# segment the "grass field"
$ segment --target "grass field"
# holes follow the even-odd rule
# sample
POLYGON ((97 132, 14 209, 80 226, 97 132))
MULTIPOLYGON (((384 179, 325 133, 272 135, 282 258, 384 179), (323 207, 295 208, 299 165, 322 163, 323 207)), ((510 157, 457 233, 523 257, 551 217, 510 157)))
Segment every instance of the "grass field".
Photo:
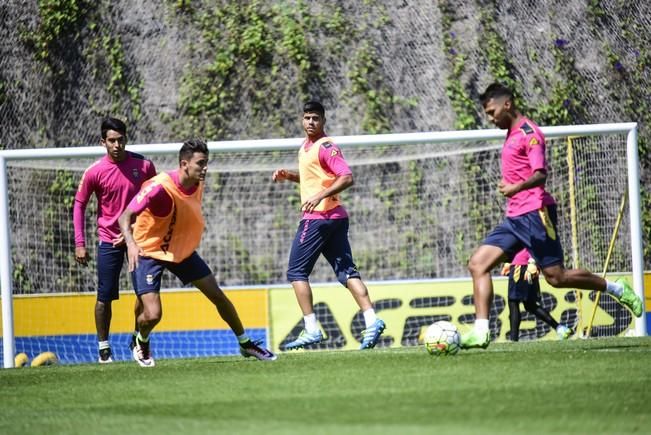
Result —
POLYGON ((106 365, 74 365, 0 370, 0 434, 60 433, 152 434, 156 433, 345 434, 499 433, 504 434, 539 433, 606 434, 651 433, 651 337, 559 342, 548 341, 494 344, 487 350, 465 351, 454 357, 431 358, 422 348, 378 349, 371 351, 282 353, 276 362, 260 362, 237 357, 157 360, 157 367, 145 370, 132 361, 106 365))

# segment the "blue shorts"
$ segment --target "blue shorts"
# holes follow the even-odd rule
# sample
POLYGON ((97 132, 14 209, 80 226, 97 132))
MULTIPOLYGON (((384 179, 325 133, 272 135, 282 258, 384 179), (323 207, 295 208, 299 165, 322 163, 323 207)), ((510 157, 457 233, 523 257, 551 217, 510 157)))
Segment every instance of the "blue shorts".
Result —
POLYGON ((349 221, 347 217, 342 219, 304 219, 300 221, 291 249, 287 274, 288 281, 307 281, 320 254, 323 254, 332 267, 340 283, 345 286, 348 278, 361 278, 354 262, 348 237, 349 221))
POLYGON ((505 218, 485 239, 482 244, 494 246, 501 248, 507 257, 507 261, 511 261, 517 252, 525 247, 541 268, 557 265, 563 265, 564 260, 563 251, 557 231, 557 219, 556 206, 552 205, 518 216, 505 218))
POLYGON ((531 284, 523 277, 526 270, 527 266, 510 265, 508 280, 508 299, 523 302, 536 303, 540 298, 540 285, 538 277, 534 278, 531 284), (515 274, 516 267, 520 267, 519 273, 515 274), (516 282, 515 275, 519 278, 516 282))
POLYGON ((126 254, 126 244, 119 247, 114 247, 112 243, 108 242, 100 241, 98 246, 97 255, 97 269, 98 285, 97 300, 106 303, 119 299, 119 285, 120 275, 126 254))
POLYGON ((148 257, 140 257, 138 261, 138 267, 131 274, 134 288, 137 295, 141 295, 152 292, 156 292, 160 291, 162 274, 164 269, 168 270, 176 276, 185 284, 204 278, 212 273, 210 269, 203 259, 195 252, 191 256, 179 263, 168 262, 148 257))

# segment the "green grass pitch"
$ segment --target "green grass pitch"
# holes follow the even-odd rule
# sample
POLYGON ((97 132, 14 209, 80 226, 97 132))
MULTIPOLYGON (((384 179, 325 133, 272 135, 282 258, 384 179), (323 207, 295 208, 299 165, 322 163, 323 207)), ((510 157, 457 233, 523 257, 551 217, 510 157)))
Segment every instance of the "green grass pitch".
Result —
POLYGON ((59 366, 0 370, 0 433, 5 434, 116 434, 125 433, 148 434, 176 433, 191 434, 400 434, 494 434, 551 433, 594 434, 651 433, 651 337, 580 340, 565 342, 545 341, 493 344, 486 350, 463 351, 452 357, 431 357, 422 347, 360 351, 282 353, 276 362, 260 362, 237 357, 158 360, 155 369, 142 369, 134 362, 59 366))

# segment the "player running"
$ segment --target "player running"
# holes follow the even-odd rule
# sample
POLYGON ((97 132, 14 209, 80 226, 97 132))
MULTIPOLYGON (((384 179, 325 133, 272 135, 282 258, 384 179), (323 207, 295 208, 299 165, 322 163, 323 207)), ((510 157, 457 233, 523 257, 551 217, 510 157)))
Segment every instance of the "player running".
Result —
MULTIPOLYGON (((73 223, 75 235, 75 260, 85 267, 88 263, 88 255, 85 238, 85 211, 91 195, 95 194, 97 201, 97 223, 99 243, 97 253, 98 292, 94 311, 99 351, 98 363, 109 363, 113 361, 109 338, 109 333, 112 314, 112 301, 119 299, 119 279, 127 250, 118 223, 118 218, 146 180, 156 175, 154 164, 141 155, 126 151, 126 125, 119 119, 108 117, 101 121, 101 145, 106 148, 107 154, 87 168, 82 177, 75 198, 73 212, 73 223)), ((136 318, 142 309, 137 300, 135 312, 136 318)))
POLYGON ((323 254, 333 268, 339 282, 349 290, 363 314, 366 328, 362 333, 360 349, 373 349, 386 326, 384 322, 376 316, 367 289, 354 263, 348 236, 349 220, 338 194, 354 184, 352 173, 339 148, 324 132, 325 111, 320 102, 311 101, 304 104, 302 124, 307 137, 298 151, 299 173, 283 169, 276 170, 271 177, 275 183, 287 180, 300 184, 302 218, 291 248, 287 276, 292 285, 304 317, 304 329, 297 339, 286 344, 284 350, 296 349, 321 342, 324 336, 318 326, 313 307, 313 298, 309 277, 319 256, 323 254))
POLYGON ((251 340, 246 333, 234 306, 218 285, 209 267, 195 251, 199 246, 205 224, 201 209, 201 204, 208 161, 208 149, 205 142, 194 139, 184 143, 179 153, 179 169, 168 173, 162 173, 147 182, 119 218, 119 224, 127 244, 129 267, 137 296, 144 308, 137 320, 139 332, 132 352, 134 360, 142 367, 154 367, 155 362, 150 349, 150 333, 162 318, 162 307, 160 295, 162 273, 165 268, 173 273, 185 284, 192 283, 215 305, 220 315, 230 327, 238 339, 241 354, 246 357, 252 356, 261 360, 276 360, 276 355, 251 340), (131 226, 134 216, 135 220, 133 232, 131 226))
POLYGON ((563 252, 557 232, 556 202, 546 190, 547 164, 545 157, 545 139, 538 126, 518 112, 512 91, 500 83, 494 83, 479 97, 488 119, 499 128, 508 130, 502 150, 501 163, 502 178, 498 185, 499 190, 507 199, 506 217, 486 238, 470 259, 468 267, 473 279, 473 291, 476 319, 472 331, 462 336, 462 348, 486 348, 490 343, 489 312, 493 297, 493 287, 490 271, 501 262, 510 260, 521 249, 526 248, 541 268, 546 281, 554 287, 604 291, 612 295, 637 317, 641 317, 643 311, 642 302, 625 280, 610 282, 588 271, 580 269, 565 269, 563 262, 563 252))

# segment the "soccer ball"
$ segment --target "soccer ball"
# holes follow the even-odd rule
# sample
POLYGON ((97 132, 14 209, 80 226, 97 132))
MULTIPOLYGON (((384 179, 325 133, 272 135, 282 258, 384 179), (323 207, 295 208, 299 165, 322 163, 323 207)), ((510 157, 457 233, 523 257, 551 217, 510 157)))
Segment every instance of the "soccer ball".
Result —
POLYGON ((437 321, 427 328, 423 337, 425 347, 429 354, 439 356, 455 355, 460 350, 460 334, 455 325, 447 321, 437 321))

